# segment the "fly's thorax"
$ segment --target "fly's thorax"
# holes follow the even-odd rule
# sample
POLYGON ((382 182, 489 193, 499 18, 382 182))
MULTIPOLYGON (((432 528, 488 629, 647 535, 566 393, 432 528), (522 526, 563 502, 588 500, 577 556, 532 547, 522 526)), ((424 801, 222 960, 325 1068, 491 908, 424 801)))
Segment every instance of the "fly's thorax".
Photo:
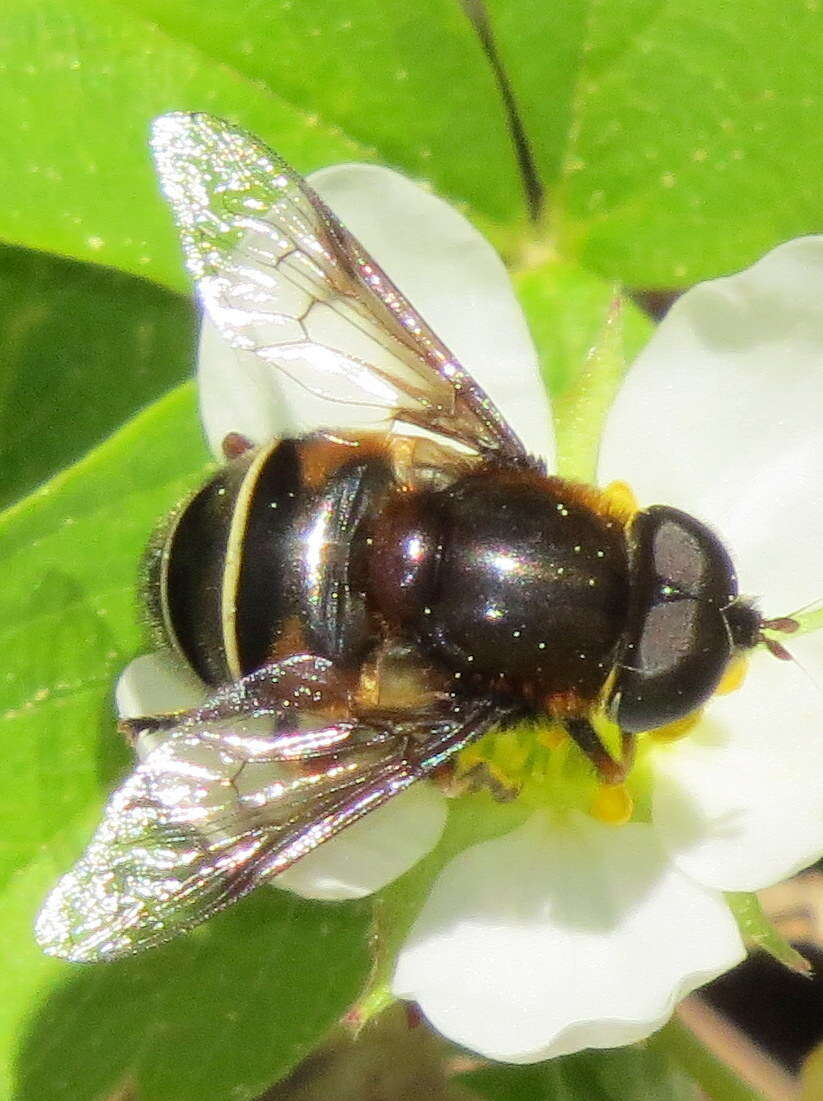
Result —
POLYGON ((624 621, 627 602, 627 561, 622 522, 599 512, 567 482, 545 476, 537 468, 484 468, 459 478, 449 488, 400 500, 388 513, 381 538, 376 590, 383 609, 415 632, 434 658, 460 673, 518 689, 527 685, 541 695, 571 691, 592 700, 609 673, 624 621))

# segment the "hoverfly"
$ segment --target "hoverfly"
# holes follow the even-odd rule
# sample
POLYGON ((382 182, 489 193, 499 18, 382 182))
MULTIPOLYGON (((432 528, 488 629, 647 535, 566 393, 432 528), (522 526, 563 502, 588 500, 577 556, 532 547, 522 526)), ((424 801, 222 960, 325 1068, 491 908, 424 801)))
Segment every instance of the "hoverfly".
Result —
POLYGON ((343 432, 337 427, 254 446, 235 434, 225 441, 226 463, 175 515, 150 550, 148 603, 164 645, 211 687, 208 700, 190 711, 127 722, 131 735, 163 735, 112 797, 87 852, 51 893, 37 921, 37 937, 46 951, 74 960, 108 959, 149 948, 206 920, 420 779, 442 771, 462 749, 488 732, 531 719, 560 721, 606 783, 623 777, 634 735, 684 717, 712 695, 733 656, 761 642, 764 623, 753 605, 739 596, 734 569, 724 546, 699 520, 668 506, 629 511, 604 492, 548 475, 479 386, 332 212, 294 171, 248 134, 210 116, 175 114, 157 120, 152 147, 205 313, 228 343, 329 400, 344 383, 352 401, 376 409, 384 419, 380 431, 343 432), (600 708, 621 728, 625 752, 620 760, 608 753, 590 720, 600 708))

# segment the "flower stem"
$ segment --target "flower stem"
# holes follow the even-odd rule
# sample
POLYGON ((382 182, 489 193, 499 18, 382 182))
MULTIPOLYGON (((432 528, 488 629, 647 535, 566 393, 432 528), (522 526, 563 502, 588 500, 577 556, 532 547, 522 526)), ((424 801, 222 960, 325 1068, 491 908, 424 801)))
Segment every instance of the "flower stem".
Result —
MULTIPOLYGON (((707 1046, 697 1033, 702 1032, 698 1019, 704 1012, 712 1018, 712 1035, 717 1035, 716 1013, 695 999, 689 999, 685 1013, 679 1012, 691 1022, 694 1015, 695 1030, 676 1016, 648 1042, 663 1051, 679 1066, 693 1078, 712 1101, 795 1101, 798 1092, 792 1079, 746 1040, 732 1053, 731 1046, 737 1047, 737 1038, 731 1043, 728 1062, 707 1046), (745 1078, 732 1065, 742 1068, 745 1078)), ((733 1025, 728 1028, 736 1033, 733 1025)))

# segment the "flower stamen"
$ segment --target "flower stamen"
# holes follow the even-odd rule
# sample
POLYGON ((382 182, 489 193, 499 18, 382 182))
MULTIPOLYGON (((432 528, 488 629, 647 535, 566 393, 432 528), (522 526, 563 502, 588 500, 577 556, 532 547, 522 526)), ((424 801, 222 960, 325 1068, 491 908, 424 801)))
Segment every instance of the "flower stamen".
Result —
POLYGON ((546 721, 539 723, 527 723, 509 730, 492 732, 464 750, 457 758, 453 793, 486 789, 496 801, 507 802, 515 799, 525 807, 547 810, 555 817, 563 817, 571 811, 588 813, 604 822, 618 826, 630 820, 634 810, 634 800, 621 780, 605 783, 599 779, 588 755, 577 748, 562 723, 546 721))
POLYGON ((634 800, 624 784, 600 784, 589 808, 589 814, 596 819, 604 824, 617 826, 626 824, 631 818, 634 808, 634 800))
POLYGON ((639 510, 639 504, 637 498, 627 482, 617 480, 609 483, 603 490, 603 494, 609 501, 610 511, 623 517, 626 524, 639 510))
POLYGON ((551 750, 557 750, 567 743, 569 739, 568 733, 560 723, 546 723, 539 726, 536 731, 536 736, 538 743, 551 750))

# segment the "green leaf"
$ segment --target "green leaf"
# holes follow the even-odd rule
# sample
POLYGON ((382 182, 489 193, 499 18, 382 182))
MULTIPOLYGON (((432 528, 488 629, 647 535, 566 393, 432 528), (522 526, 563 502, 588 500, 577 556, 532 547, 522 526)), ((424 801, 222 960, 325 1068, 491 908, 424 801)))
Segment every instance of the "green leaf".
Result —
POLYGON ((5 0, 0 45, 0 112, 5 121, 0 172, 0 236, 9 242, 123 269, 179 290, 187 290, 177 236, 157 187, 146 144, 151 119, 169 110, 206 110, 238 121, 274 145, 303 172, 331 162, 364 158, 366 150, 317 118, 303 104, 291 104, 253 78, 217 61, 190 43, 174 39, 154 23, 127 10, 112 0, 5 0))
POLYGON ((15 248, 0 248, 0 504, 7 505, 79 457, 140 408, 189 375, 194 353, 194 319, 191 301, 124 274, 15 248))
POLYGON ((446 196, 469 202, 475 209, 505 222, 520 214, 523 202, 504 116, 492 74, 468 19, 454 0, 418 0, 413 4, 376 4, 371 0, 315 0, 307 5, 286 0, 265 4, 226 4, 220 0, 124 0, 130 9, 155 21, 176 40, 191 43, 204 53, 261 83, 273 93, 336 126, 376 154, 384 162, 431 181, 446 196))
POLYGON ((552 260, 515 274, 515 285, 540 356, 543 376, 552 395, 558 448, 558 471, 565 476, 590 481, 595 477, 598 448, 603 422, 625 372, 654 329, 648 317, 620 294, 616 287, 573 264, 552 260))
POLYGON ((314 907, 265 891, 190 939, 124 964, 81 969, 45 959, 33 943, 30 929, 43 895, 86 843, 107 791, 129 757, 114 730, 110 701, 114 677, 142 644, 135 597, 138 562, 151 527, 202 475, 208 463, 189 385, 159 402, 75 466, 0 517, 0 558, 4 580, 0 596, 0 639, 5 657, 0 686, 0 727, 5 765, 0 776, 0 940, 7 993, 0 1009, 0 1096, 18 1096, 12 1083, 19 1078, 23 1098, 96 1097, 132 1076, 139 1080, 141 1101, 250 1097, 312 1047, 356 995, 368 973, 367 916, 362 907, 314 907))
POLYGON ((489 1067, 462 1075, 458 1078, 480 1097, 492 1101, 653 1101, 694 1101, 694 1086, 683 1074, 676 1070, 664 1055, 645 1045, 640 1044, 629 1047, 604 1051, 588 1051, 556 1059, 540 1065, 524 1067, 489 1067))
POLYGON ((367 919, 364 904, 313 905, 275 889, 263 889, 193 935, 143 956, 110 965, 96 965, 70 971, 66 967, 29 1027, 20 1052, 17 1094, 20 1101, 65 1101, 108 1096, 126 1083, 132 1083, 141 1101, 221 1101, 255 1097, 306 1055, 352 1003, 368 967, 367 919))
POLYGON ((549 213, 555 244, 561 254, 631 286, 678 287, 747 265, 775 244, 803 233, 820 231, 823 181, 817 167, 823 155, 823 134, 819 122, 823 100, 823 10, 811 0, 751 0, 745 7, 708 0, 610 0, 597 4, 581 0, 549 5, 538 0, 487 0, 498 42, 549 197, 549 213))
MULTIPOLYGON (((446 195, 466 202, 508 248, 526 237, 522 188, 492 67, 462 7, 451 0, 423 0, 413 5, 375 5, 369 0, 221 4, 218 0, 8 0, 5 12, 0 103, 5 120, 0 233, 6 240, 120 267, 179 289, 183 284, 174 236, 151 177, 145 145, 150 118, 169 109, 204 109, 233 118, 266 139, 304 171, 332 161, 369 156, 429 178, 446 195)), ((783 239, 819 229, 823 182, 815 167, 823 151, 823 136, 817 123, 823 97, 823 14, 811 0, 751 0, 743 20, 735 7, 704 0, 571 1, 560 6, 525 0, 487 0, 494 39, 549 198, 549 217, 530 234, 561 256, 627 285, 676 287, 743 266, 783 239)))
MULTIPOLYGON (((581 372, 592 349, 597 345, 619 289, 614 284, 595 276, 574 264, 555 259, 527 269, 514 272, 514 282, 520 302, 527 316, 531 333, 540 354, 543 376, 554 399, 561 398, 578 385, 581 372)), ((625 359, 630 363, 648 339, 654 327, 647 315, 626 300, 623 321, 624 334, 623 341, 625 359)))
POLYGON ((305 4, 141 3, 129 7, 111 0, 7 0, 4 10, 0 110, 6 122, 0 174, 0 238, 138 273, 178 290, 185 285, 178 244, 148 161, 147 136, 151 118, 170 110, 205 110, 237 121, 267 141, 303 172, 334 162, 377 158, 433 178, 446 193, 470 201, 493 216, 511 217, 522 208, 518 183, 491 74, 467 20, 450 0, 429 0, 409 8, 336 0, 305 4))
POLYGON ((186 387, 156 405, 81 462, 0 516, 0 556, 4 581, 0 594, 0 638, 5 657, 3 678, 0 682, 0 719, 6 764, 0 783, 8 786, 0 802, 3 844, 0 854, 0 882, 39 855, 41 846, 57 836, 92 803, 99 805, 104 788, 125 756, 110 725, 109 700, 113 677, 142 644, 135 596, 141 552, 156 522, 202 474, 208 461, 198 428, 192 387, 186 387))
POLYGON ((491 1101, 548 1101, 556 1097, 561 1101, 564 1095, 558 1092, 558 1077, 553 1063, 533 1066, 492 1066, 460 1074, 457 1080, 469 1087, 473 1096, 491 1101))

